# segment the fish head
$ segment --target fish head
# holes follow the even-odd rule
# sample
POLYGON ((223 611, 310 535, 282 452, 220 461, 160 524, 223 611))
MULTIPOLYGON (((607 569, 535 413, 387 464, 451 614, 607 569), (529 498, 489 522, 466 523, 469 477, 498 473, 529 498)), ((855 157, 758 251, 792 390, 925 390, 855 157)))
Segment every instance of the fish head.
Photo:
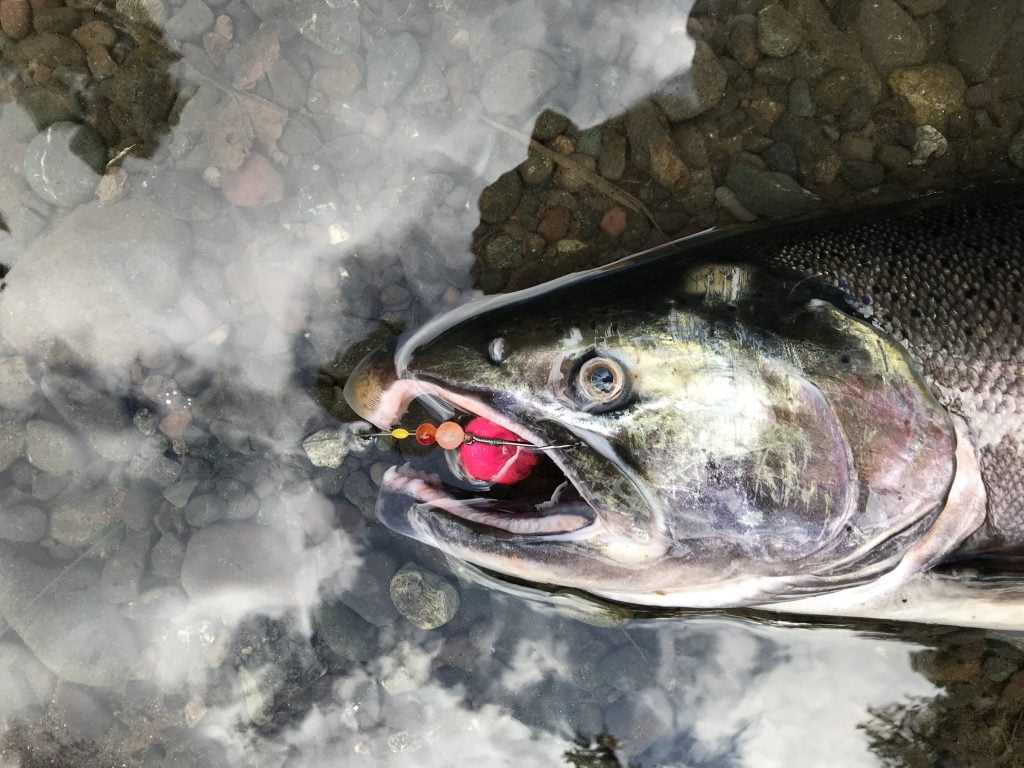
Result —
POLYGON ((698 264, 681 271, 662 268, 590 275, 464 307, 429 324, 396 347, 381 349, 358 366, 345 389, 349 402, 361 416, 383 429, 398 423, 413 399, 424 398, 459 414, 482 416, 532 444, 557 471, 553 495, 527 504, 485 490, 467 496, 409 466, 388 472, 377 514, 392 528, 482 567, 531 582, 572 587, 629 603, 704 606, 755 604, 796 594, 811 580, 860 579, 897 561, 918 526, 936 512, 952 480, 954 443, 948 417, 917 375, 900 346, 795 279, 740 265, 698 264), (905 487, 910 477, 925 489, 911 498, 905 487))

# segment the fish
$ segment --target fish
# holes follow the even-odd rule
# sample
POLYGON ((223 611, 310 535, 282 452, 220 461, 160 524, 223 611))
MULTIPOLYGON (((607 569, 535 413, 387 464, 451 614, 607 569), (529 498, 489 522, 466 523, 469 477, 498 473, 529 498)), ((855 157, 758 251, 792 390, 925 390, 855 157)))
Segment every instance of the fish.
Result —
POLYGON ((442 419, 482 418, 513 433, 544 456, 537 482, 504 486, 467 477, 454 450, 438 472, 407 461, 385 472, 376 516, 392 529, 501 578, 658 611, 748 609, 788 615, 874 619, 1024 630, 1024 315, 1024 184, 1003 183, 862 210, 698 234, 528 289, 479 299, 442 314, 362 359, 346 381, 344 396, 357 415, 383 430, 400 423, 414 403, 442 419))

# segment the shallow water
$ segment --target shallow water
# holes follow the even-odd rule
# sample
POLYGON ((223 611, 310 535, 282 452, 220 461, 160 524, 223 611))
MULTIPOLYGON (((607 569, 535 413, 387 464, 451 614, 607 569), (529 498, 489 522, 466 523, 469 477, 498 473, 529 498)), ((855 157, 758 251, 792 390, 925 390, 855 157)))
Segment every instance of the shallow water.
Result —
POLYGON ((372 520, 378 484, 396 449, 359 441, 340 386, 366 350, 474 296, 527 286, 701 229, 816 209, 862 206, 974 181, 1019 176, 1024 162, 1024 6, 1016 0, 820 0, 591 3, 549 0, 481 4, 456 0, 139 0, 116 3, 0 0, 3 57, 0 180, 2 290, 0 300, 0 766, 501 765, 646 766, 975 766, 1024 764, 1024 666, 1019 637, 976 631, 849 622, 795 623, 742 612, 655 619, 584 612, 494 588, 372 520), (429 575, 427 592, 395 593, 393 578, 409 567, 429 575), (450 619, 437 629, 421 629, 398 611, 402 610, 450 619), (438 587, 429 574, 447 581, 448 597, 428 612, 423 599, 438 587))

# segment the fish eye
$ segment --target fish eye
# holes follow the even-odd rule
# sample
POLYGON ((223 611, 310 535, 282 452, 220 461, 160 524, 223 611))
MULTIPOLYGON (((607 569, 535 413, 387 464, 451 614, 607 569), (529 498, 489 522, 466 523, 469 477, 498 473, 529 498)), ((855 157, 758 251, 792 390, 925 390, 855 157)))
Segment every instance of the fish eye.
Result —
POLYGON ((576 387, 582 399, 590 406, 603 410, 608 410, 622 405, 629 398, 631 389, 627 372, 618 360, 608 357, 596 356, 585 360, 579 368, 576 378, 576 387))
POLYGON ((506 359, 508 352, 508 345, 503 337, 496 337, 489 342, 487 349, 487 355, 490 361, 497 365, 502 363, 506 359))

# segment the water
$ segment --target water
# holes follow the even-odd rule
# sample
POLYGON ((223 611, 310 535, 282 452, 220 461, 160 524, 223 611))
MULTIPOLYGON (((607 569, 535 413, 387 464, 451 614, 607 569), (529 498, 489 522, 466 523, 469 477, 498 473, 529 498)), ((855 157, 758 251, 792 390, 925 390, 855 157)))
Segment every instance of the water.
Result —
POLYGON ((4 284, 0 302, 0 719, 0 766, 500 765, 650 766, 977 766, 1022 764, 1024 683, 1019 637, 973 631, 843 622, 796 624, 746 613, 653 619, 583 613, 480 583, 437 555, 372 522, 377 482, 395 452, 354 440, 340 387, 362 352, 477 294, 520 288, 703 228, 815 208, 863 206, 974 180, 1018 176, 1024 161, 1024 15, 1017 0, 795 1, 574 3, 564 0, 484 4, 447 0, 255 0, 105 3, 0 1, 3 54, 0 179, 4 284), (439 629, 419 629, 395 608, 391 579, 408 565, 442 577, 459 595, 454 615, 439 629), (309 435, 341 427, 314 455, 309 435))

